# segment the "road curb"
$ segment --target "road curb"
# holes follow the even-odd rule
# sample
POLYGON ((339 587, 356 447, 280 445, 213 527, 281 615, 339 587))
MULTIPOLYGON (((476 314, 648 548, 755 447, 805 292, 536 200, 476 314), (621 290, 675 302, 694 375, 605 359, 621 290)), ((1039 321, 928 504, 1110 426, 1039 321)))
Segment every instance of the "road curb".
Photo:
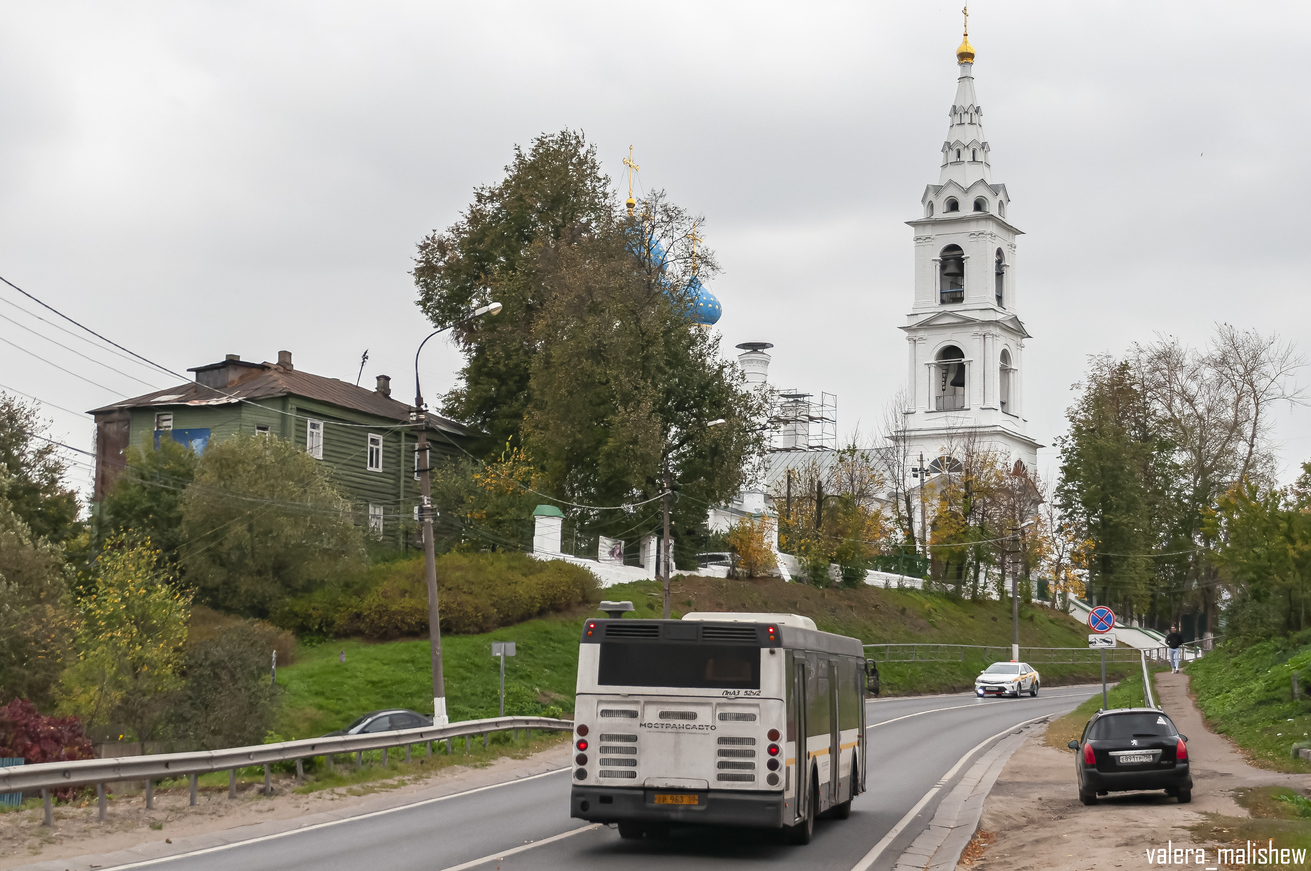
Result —
POLYGON ((1046 727, 1049 720, 1045 720, 1018 728, 1011 734, 1001 739, 975 762, 958 783, 941 801, 931 822, 902 854, 894 867, 894 871, 954 871, 964 850, 977 830, 986 798, 1010 757, 1031 733, 1032 727, 1046 727))

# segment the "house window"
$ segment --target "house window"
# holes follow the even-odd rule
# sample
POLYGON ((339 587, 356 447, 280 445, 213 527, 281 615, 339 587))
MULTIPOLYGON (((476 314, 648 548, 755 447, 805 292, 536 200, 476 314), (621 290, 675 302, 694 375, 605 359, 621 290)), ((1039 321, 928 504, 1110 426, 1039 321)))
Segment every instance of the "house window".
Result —
POLYGON ((367 469, 370 471, 382 471, 383 465, 383 438, 379 435, 369 434, 367 438, 367 469))
POLYGON ((256 434, 261 436, 268 437, 270 434, 270 425, 256 425, 255 430, 256 434))
POLYGON ((168 431, 173 429, 173 413, 169 412, 163 412, 155 414, 155 431, 168 431))
POLYGON ((308 454, 315 459, 323 459, 323 422, 316 420, 307 420, 306 441, 306 449, 308 454))
POLYGON ((384 511, 383 506, 370 503, 368 507, 368 525, 370 533, 376 538, 381 538, 383 534, 384 511))

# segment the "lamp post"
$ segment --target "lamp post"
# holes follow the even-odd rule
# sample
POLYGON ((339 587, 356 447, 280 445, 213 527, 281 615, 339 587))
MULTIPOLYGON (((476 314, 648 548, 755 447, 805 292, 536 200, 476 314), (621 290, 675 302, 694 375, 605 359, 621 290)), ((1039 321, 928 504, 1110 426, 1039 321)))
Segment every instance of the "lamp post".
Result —
POLYGON ((435 566, 435 545, 433 533, 433 516, 431 494, 431 464, 426 431, 427 425, 419 374, 419 356, 427 341, 457 325, 488 314, 497 315, 503 307, 498 301, 475 309, 464 317, 429 334, 420 344, 415 356, 415 394, 414 419, 419 428, 415 451, 420 458, 421 508, 426 581, 429 603, 430 645, 434 709, 433 725, 441 726, 449 723, 446 707, 439 616, 439 608, 435 566))
MULTIPOLYGON (((662 613, 663 619, 670 619, 671 609, 671 579, 670 564, 672 560, 672 549, 670 545, 671 522, 670 517, 670 502, 672 494, 672 473, 670 467, 670 459, 674 451, 684 446, 687 442, 686 438, 667 451, 664 458, 662 472, 664 491, 662 498, 663 532, 658 562, 659 574, 663 592, 663 604, 662 613)), ((721 418, 705 424, 707 429, 728 423, 725 419, 721 418)))
MULTIPOLYGON (((1019 662, 1019 626, 1018 603, 1018 570, 1013 575, 1012 584, 1013 629, 1012 650, 1012 661, 1019 662)), ((1017 535, 1023 540, 1025 529, 1035 524, 1035 520, 1031 519, 1022 523, 1012 535, 1010 540, 1014 541, 1017 535)), ((1003 559, 1003 572, 1004 570, 1004 557, 1003 559)))

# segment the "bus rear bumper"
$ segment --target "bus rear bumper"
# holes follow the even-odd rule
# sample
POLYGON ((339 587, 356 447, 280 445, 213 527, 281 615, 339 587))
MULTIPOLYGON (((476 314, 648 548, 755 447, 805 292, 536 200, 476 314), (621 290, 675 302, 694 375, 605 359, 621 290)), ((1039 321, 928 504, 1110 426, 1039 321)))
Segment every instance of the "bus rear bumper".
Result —
POLYGON ((718 790, 696 792, 697 805, 656 804, 656 794, 671 792, 652 788, 616 788, 573 785, 571 792, 571 817, 599 823, 611 823, 627 820, 673 824, 701 824, 777 828, 792 823, 791 810, 782 792, 757 792, 718 790))

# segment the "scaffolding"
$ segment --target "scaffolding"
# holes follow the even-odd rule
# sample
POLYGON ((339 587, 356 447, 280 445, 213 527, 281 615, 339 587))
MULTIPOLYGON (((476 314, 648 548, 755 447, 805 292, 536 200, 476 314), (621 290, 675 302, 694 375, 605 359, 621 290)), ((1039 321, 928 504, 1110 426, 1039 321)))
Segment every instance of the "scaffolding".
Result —
POLYGON ((834 393, 821 392, 817 402, 813 394, 795 390, 783 390, 777 394, 771 417, 774 426, 771 439, 770 452, 837 450, 837 399, 834 393))

